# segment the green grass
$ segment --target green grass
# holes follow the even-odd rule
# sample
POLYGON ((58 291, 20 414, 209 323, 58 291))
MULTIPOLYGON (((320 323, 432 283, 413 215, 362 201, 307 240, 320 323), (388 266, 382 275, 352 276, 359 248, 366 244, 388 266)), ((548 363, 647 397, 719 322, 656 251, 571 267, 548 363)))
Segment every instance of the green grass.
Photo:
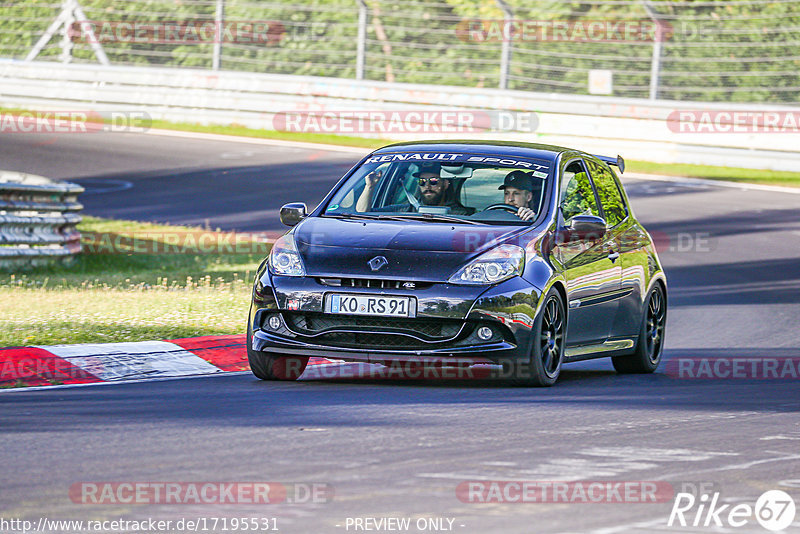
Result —
POLYGON ((626 160, 626 172, 632 172, 658 174, 673 176, 712 179, 745 183, 751 183, 792 187, 800 187, 800 173, 796 172, 763 170, 688 164, 664 164, 634 160, 626 160))
POLYGON ((238 136, 326 144, 374 149, 396 142, 392 140, 330 134, 299 132, 288 132, 249 128, 241 125, 208 125, 170 122, 161 120, 153 120, 151 127, 155 129, 164 129, 238 136))
MULTIPOLYGON (((192 253, 178 254, 81 254, 71 266, 54 265, 16 273, 0 272, 0 347, 43 344, 133 341, 244 333, 252 281, 255 271, 267 253, 192 253)), ((87 217, 78 227, 83 232, 118 234, 122 232, 146 232, 150 235, 199 231, 192 228, 109 220, 87 217)), ((267 250, 269 245, 258 244, 267 250)))

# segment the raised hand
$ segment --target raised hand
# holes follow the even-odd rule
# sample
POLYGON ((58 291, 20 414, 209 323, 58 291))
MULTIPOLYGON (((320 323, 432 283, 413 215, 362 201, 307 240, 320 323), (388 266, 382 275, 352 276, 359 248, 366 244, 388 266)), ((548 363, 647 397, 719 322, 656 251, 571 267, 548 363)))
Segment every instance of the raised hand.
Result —
POLYGON ((382 175, 382 171, 374 171, 365 176, 365 186, 368 190, 372 190, 377 183, 380 179, 382 175))

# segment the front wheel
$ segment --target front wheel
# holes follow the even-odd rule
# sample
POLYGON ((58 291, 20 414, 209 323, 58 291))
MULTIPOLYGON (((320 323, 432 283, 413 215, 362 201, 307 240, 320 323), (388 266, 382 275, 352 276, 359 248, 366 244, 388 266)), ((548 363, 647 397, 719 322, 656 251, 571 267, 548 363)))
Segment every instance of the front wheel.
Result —
POLYGON ((533 344, 529 361, 515 362, 510 362, 504 365, 504 373, 512 372, 512 381, 520 385, 545 387, 552 386, 559 377, 563 360, 566 337, 566 319, 563 300, 559 292, 554 288, 547 293, 540 313, 535 321, 532 333, 533 337, 533 344))
POLYGON ((252 327, 249 321, 247 330, 247 351, 248 359, 251 371, 256 377, 262 380, 281 380, 290 381, 297 380, 306 368, 308 361, 308 357, 286 356, 281 356, 261 351, 252 350, 252 327))
POLYGON ((618 373, 628 374, 635 373, 653 373, 660 363, 663 349, 667 307, 665 293, 661 285, 656 283, 649 293, 635 350, 633 354, 624 356, 613 357, 612 362, 615 369, 618 373))

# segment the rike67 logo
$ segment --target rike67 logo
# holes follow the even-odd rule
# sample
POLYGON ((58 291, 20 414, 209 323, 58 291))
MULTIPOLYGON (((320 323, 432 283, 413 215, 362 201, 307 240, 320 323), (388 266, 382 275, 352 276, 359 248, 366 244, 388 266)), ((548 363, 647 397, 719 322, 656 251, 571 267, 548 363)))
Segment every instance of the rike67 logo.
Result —
POLYGON ((698 496, 691 493, 677 493, 668 521, 669 527, 708 527, 716 529, 724 527, 743 527, 755 521, 765 529, 776 532, 786 529, 793 523, 796 512, 795 502, 789 494, 780 490, 770 490, 762 494, 753 505, 746 503, 730 504, 721 504, 719 491, 712 494, 704 493, 698 496))

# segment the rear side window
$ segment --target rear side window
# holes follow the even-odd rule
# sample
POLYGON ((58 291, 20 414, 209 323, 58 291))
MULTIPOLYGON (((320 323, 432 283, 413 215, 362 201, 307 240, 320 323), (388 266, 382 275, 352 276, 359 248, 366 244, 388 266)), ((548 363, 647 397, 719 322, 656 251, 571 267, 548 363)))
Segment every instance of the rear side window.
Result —
POLYGON ((600 216, 599 211, 590 179, 580 162, 575 161, 569 164, 563 173, 562 182, 562 186, 561 201, 560 205, 565 223, 569 223, 570 219, 579 214, 600 216))
POLYGON ((608 227, 614 227, 623 221, 627 216, 627 209, 616 181, 612 174, 610 169, 604 164, 598 164, 590 160, 587 161, 603 211, 608 227))

